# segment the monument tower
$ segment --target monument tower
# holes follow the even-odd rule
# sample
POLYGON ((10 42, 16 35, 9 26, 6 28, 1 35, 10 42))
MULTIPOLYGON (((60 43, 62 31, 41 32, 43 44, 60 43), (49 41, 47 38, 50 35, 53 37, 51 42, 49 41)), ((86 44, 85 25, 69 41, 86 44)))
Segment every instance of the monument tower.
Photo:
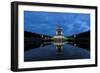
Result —
POLYGON ((59 25, 57 25, 56 30, 56 35, 54 36, 56 44, 57 43, 62 43, 62 39, 64 38, 63 33, 62 27, 59 25))

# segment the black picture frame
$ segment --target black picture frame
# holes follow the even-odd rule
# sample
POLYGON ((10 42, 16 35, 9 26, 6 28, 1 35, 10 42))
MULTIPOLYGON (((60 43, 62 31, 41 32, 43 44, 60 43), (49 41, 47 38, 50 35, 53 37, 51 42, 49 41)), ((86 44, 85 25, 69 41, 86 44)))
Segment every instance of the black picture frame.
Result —
POLYGON ((11 71, 16 71, 14 72, 19 71, 27 71, 38 70, 42 70, 57 69, 71 68, 75 68, 88 67, 92 67, 97 66, 97 15, 98 17, 97 12, 97 6, 89 6, 79 5, 75 5, 61 4, 56 4, 42 3, 28 2, 21 2, 13 1, 15 2, 11 2, 11 71), (58 7, 62 7, 67 8, 65 7, 73 8, 77 8, 90 9, 94 9, 95 11, 95 32, 96 30, 95 35, 95 41, 96 39, 95 44, 95 64, 91 64, 79 65, 65 66, 58 66, 46 67, 32 68, 18 68, 18 6, 20 5, 28 5, 26 6, 30 5, 33 6, 31 5, 39 6, 43 6, 58 7))

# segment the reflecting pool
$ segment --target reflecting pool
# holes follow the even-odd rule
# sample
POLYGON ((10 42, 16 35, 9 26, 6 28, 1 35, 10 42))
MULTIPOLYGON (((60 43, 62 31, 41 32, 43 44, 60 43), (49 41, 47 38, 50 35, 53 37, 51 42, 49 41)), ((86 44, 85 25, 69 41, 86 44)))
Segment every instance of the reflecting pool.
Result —
POLYGON ((41 44, 40 46, 35 48, 31 48, 31 50, 29 47, 29 50, 24 51, 24 60, 25 62, 32 61, 37 61, 52 60, 64 60, 79 59, 89 59, 90 57, 90 51, 84 48, 77 47, 74 43, 74 45, 67 43, 52 43, 45 45, 41 44))

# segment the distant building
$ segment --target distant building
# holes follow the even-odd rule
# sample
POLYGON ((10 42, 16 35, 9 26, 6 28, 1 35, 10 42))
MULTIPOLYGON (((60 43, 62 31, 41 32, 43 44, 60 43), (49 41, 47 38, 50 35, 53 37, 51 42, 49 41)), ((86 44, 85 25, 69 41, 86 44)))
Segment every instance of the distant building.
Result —
POLYGON ((62 27, 58 25, 56 29, 56 35, 59 36, 63 35, 62 27))
POLYGON ((56 28, 56 35, 54 37, 56 43, 62 43, 64 37, 63 34, 62 28, 59 24, 56 28))

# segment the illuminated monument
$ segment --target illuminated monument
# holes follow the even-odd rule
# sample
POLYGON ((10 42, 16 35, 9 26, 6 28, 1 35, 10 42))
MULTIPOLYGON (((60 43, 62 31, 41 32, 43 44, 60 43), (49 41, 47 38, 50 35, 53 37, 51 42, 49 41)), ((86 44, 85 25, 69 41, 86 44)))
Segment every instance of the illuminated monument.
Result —
POLYGON ((59 25, 57 25, 56 30, 56 35, 54 36, 56 44, 57 43, 62 43, 63 41, 64 36, 63 35, 62 27, 59 25))

